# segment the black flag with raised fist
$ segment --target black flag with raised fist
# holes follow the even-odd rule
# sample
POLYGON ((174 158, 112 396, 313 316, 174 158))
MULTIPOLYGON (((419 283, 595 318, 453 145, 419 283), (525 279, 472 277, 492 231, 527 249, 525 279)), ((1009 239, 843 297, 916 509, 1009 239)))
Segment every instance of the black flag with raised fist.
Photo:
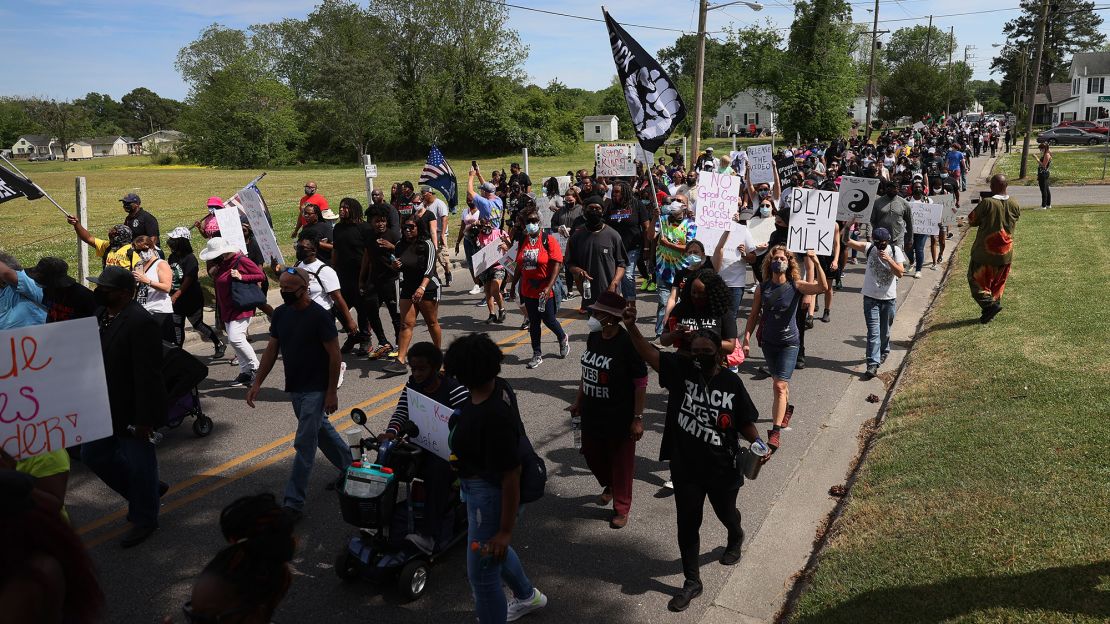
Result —
POLYGON ((686 110, 674 83, 656 60, 645 51, 607 12, 603 10, 617 71, 639 143, 645 151, 654 153, 663 144, 674 129, 686 117, 686 110))
POLYGON ((44 196, 43 192, 33 183, 28 179, 14 172, 9 170, 0 163, 0 203, 21 197, 25 197, 30 200, 38 199, 44 196))

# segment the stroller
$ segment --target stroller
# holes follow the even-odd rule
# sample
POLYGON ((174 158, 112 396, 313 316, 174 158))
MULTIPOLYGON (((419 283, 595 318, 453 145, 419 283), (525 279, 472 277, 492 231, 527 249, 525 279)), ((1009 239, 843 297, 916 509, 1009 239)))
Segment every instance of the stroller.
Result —
MULTIPOLYGON (((418 436, 417 426, 409 421, 396 442, 380 442, 367 427, 371 437, 360 439, 356 447, 364 460, 354 461, 336 490, 344 520, 359 529, 359 534, 351 538, 337 556, 335 569, 338 577, 345 581, 364 578, 376 581, 394 581, 402 599, 407 602, 417 599, 424 593, 432 564, 455 544, 465 540, 467 533, 466 508, 459 495, 458 486, 452 487, 449 500, 444 506, 440 534, 434 537, 431 552, 426 552, 405 538, 413 533, 416 522, 424 517, 425 490, 421 479, 417 479, 426 451, 402 438, 418 436), (377 451, 377 463, 371 464, 366 458, 370 451, 377 451)), ((366 414, 355 408, 351 414, 352 420, 365 428, 366 414)))
POLYGON ((170 402, 166 426, 172 429, 180 426, 187 416, 195 418, 192 428, 197 437, 207 437, 213 429, 213 420, 204 414, 200 404, 197 386, 208 377, 208 366, 183 349, 163 342, 163 376, 170 402))

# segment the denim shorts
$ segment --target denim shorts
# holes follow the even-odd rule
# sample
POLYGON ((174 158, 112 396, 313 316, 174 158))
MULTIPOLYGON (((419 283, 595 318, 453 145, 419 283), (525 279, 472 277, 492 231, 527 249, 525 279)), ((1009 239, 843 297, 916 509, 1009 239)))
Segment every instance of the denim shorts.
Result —
POLYGON ((790 379, 795 367, 799 351, 799 345, 776 346, 768 345, 763 345, 762 349, 767 366, 772 376, 776 379, 786 381, 790 379))

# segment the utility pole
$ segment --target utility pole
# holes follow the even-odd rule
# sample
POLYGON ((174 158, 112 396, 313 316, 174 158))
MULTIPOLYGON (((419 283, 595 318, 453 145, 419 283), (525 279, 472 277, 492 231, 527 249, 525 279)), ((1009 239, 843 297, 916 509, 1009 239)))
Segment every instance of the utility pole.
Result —
POLYGON ((1026 106, 1027 110, 1026 131, 1023 143, 1022 157, 1019 174, 1019 179, 1025 179, 1027 172, 1027 162, 1033 123, 1033 116, 1035 97, 1040 78, 1046 25, 1049 7, 1049 0, 1042 0, 1041 14, 1038 29, 1038 36, 1035 55, 1035 63, 1032 83, 1026 94, 1026 106))
POLYGON ((955 41, 954 36, 954 27, 950 26, 950 32, 949 59, 948 64, 949 68, 948 91, 948 98, 946 106, 946 121, 950 116, 950 109, 952 93, 953 59, 954 45, 955 41))
POLYGON ((875 0, 874 9, 874 18, 872 34, 870 65, 868 85, 866 96, 867 107, 866 108, 866 132, 864 140, 865 142, 869 139, 872 130, 871 125, 873 104, 872 103, 872 98, 874 86, 877 39, 878 33, 879 5, 879 0, 875 0))
POLYGON ((924 63, 929 64, 930 60, 931 35, 933 28, 933 17, 934 16, 930 15, 925 45, 924 63))

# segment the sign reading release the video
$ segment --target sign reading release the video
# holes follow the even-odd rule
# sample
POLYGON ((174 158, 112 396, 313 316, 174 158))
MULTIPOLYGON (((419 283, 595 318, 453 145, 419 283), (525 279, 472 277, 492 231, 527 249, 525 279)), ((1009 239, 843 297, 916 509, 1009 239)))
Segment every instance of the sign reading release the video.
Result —
POLYGON ((17 460, 110 436, 113 432, 97 322, 94 317, 1 331, 0 332, 0 446, 17 460))
POLYGON ((810 250, 821 256, 831 256, 833 252, 836 222, 836 215, 839 198, 839 192, 793 187, 789 189, 790 197, 790 214, 787 247, 790 252, 804 253, 810 250))
POLYGON ((604 143, 595 144, 596 176, 615 177, 636 176, 634 145, 630 144, 604 143))
POLYGON ((772 148, 770 144, 764 145, 752 146, 746 149, 747 158, 751 168, 750 176, 752 185, 763 183, 774 185, 774 170, 775 164, 772 155, 772 148))

